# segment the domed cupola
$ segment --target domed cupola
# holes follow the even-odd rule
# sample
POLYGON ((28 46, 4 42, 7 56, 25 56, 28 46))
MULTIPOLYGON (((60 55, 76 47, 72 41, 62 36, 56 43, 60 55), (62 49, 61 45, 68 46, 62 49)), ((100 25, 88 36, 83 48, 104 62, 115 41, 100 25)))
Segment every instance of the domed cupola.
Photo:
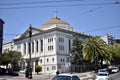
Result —
POLYGON ((68 23, 64 21, 57 17, 56 17, 54 18, 53 18, 50 20, 44 23, 40 28, 40 29, 45 30, 51 29, 56 27, 59 28, 60 28, 68 30, 73 30, 72 26, 68 23))
POLYGON ((64 21, 57 17, 53 18, 47 22, 42 25, 43 26, 47 26, 50 25, 48 26, 52 25, 57 24, 70 25, 70 24, 64 21))
POLYGON ((57 17, 57 15, 55 15, 55 17, 48 21, 43 24, 40 28, 40 29, 45 30, 51 29, 54 28, 61 28, 67 30, 73 30, 73 28, 70 24, 65 21, 64 21, 57 17))

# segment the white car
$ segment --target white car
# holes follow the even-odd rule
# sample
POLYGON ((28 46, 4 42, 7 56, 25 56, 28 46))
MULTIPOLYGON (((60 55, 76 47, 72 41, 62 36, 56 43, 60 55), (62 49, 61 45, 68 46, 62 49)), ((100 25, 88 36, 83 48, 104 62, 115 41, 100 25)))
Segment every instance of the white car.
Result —
POLYGON ((18 71, 23 74, 25 74, 26 70, 26 69, 18 71))
POLYGON ((111 70, 112 73, 116 73, 119 72, 119 68, 117 67, 113 67, 111 70))
POLYGON ((80 80, 78 76, 71 74, 59 74, 54 77, 53 78, 52 80, 80 80))
POLYGON ((98 72, 96 76, 95 80, 111 80, 111 79, 108 73, 106 72, 98 72))

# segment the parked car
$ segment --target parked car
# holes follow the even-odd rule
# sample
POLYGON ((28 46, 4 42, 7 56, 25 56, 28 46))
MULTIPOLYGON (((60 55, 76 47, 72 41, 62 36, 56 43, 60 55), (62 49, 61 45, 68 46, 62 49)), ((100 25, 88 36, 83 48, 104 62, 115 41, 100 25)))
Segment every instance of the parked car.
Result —
POLYGON ((98 72, 96 76, 95 80, 111 80, 110 76, 109 76, 108 72, 98 72))
POLYGON ((119 72, 119 68, 117 67, 113 67, 112 69, 111 67, 111 72, 114 73, 115 73, 119 72))
POLYGON ((55 77, 54 76, 52 80, 80 80, 78 76, 70 74, 61 74, 57 75, 55 77))
POLYGON ((16 71, 12 71, 6 75, 15 76, 19 76, 18 72, 16 71))
POLYGON ((23 70, 18 71, 23 74, 25 74, 26 70, 27 69, 23 69, 23 70))
POLYGON ((0 75, 5 75, 6 73, 6 69, 2 68, 0 68, 0 75))

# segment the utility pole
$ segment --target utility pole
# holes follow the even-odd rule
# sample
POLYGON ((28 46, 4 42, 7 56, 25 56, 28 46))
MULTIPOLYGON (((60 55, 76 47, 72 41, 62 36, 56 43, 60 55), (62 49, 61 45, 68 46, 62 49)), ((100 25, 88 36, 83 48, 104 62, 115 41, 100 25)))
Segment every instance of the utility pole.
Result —
POLYGON ((29 32, 29 37, 30 41, 29 48, 29 74, 28 78, 31 79, 32 79, 32 68, 31 55, 31 43, 32 31, 32 25, 30 23, 29 32))

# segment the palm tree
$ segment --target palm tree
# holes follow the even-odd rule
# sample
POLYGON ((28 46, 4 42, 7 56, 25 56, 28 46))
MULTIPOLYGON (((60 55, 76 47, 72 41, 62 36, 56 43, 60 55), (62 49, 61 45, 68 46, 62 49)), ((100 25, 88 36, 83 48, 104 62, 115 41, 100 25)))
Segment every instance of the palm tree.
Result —
POLYGON ((84 43, 83 46, 83 58, 86 60, 90 60, 91 64, 92 62, 96 62, 95 63, 96 68, 95 68, 97 72, 97 61, 100 60, 101 62, 101 67, 103 64, 103 60, 111 60, 112 59, 112 55, 110 51, 109 50, 108 45, 101 39, 99 39, 101 38, 97 36, 95 37, 89 38, 89 40, 84 43))
POLYGON ((73 41, 73 45, 71 51, 73 53, 72 56, 72 63, 78 65, 82 64, 83 60, 82 50, 83 46, 82 47, 82 42, 83 41, 79 40, 78 36, 74 35, 73 41))

